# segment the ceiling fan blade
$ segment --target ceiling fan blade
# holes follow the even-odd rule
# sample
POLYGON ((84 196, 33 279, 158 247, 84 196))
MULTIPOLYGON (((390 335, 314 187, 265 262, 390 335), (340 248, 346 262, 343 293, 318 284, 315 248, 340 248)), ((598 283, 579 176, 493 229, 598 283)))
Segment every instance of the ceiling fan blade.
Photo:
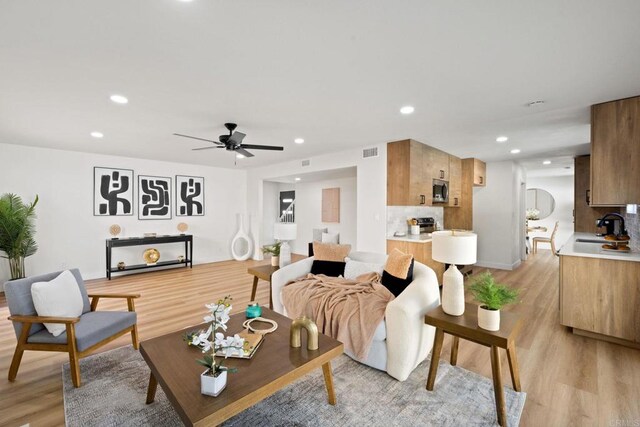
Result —
POLYGON ((192 136, 182 134, 174 133, 173 135, 187 138, 204 141, 209 142, 220 145, 221 143, 217 141, 211 140, 206 139, 192 136))
POLYGON ((285 147, 277 146, 260 145, 246 144, 242 144, 241 148, 254 149, 262 150, 283 151, 285 147))
POLYGON ((249 157, 254 157, 254 155, 243 148, 241 147, 237 148, 234 150, 239 154, 241 154, 248 158, 249 157))
POLYGON ((235 131, 230 137, 229 136, 228 143, 233 143, 233 145, 237 145, 236 146, 241 144, 243 139, 246 137, 246 134, 239 132, 235 131))
POLYGON ((222 146, 210 146, 208 147, 195 148, 191 150, 193 151, 204 150, 208 149, 219 148, 225 148, 222 146))

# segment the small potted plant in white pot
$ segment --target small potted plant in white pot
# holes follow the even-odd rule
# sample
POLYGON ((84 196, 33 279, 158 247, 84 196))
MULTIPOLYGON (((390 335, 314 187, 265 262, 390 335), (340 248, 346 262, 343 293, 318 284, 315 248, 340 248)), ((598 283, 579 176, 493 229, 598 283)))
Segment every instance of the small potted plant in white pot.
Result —
POLYGON ((267 254, 267 253, 271 254, 271 265, 274 266, 278 266, 279 264, 280 249, 282 244, 282 242, 277 242, 272 245, 267 245, 262 247, 262 250, 263 254, 267 254))
POLYGON ((500 309, 506 305, 515 302, 519 294, 518 290, 498 283, 494 279, 491 273, 487 272, 477 276, 470 286, 470 290, 474 297, 480 304, 478 307, 478 326, 486 330, 493 331, 498 331, 500 328, 500 309))
POLYGON ((244 339, 237 335, 226 337, 220 332, 214 332, 219 329, 226 330, 229 317, 229 313, 232 309, 230 296, 227 296, 214 304, 205 304, 210 314, 204 317, 205 322, 211 323, 207 331, 194 332, 186 334, 185 339, 188 344, 201 348, 204 355, 202 359, 196 361, 208 369, 201 374, 201 394, 217 397, 227 385, 227 372, 236 373, 236 369, 223 366, 224 359, 235 354, 243 355, 244 347, 244 339), (222 351, 225 357, 216 359, 216 353, 222 351))

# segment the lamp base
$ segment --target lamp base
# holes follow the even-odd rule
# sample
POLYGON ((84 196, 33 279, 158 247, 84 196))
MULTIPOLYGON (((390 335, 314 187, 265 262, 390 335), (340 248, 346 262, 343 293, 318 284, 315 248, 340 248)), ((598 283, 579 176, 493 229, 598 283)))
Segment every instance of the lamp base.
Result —
POLYGON ((279 263, 279 267, 281 268, 287 265, 291 264, 291 249, 287 241, 283 241, 281 246, 280 248, 279 263))
POLYGON ((455 316, 459 316, 463 314, 465 310, 464 285, 464 277, 453 263, 450 266, 443 275, 442 306, 443 311, 447 314, 455 316))

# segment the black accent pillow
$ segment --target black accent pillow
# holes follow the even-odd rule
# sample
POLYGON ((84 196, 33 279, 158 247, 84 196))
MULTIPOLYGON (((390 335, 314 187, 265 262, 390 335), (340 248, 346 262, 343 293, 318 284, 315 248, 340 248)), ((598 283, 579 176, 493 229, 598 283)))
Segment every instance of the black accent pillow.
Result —
POLYGON ((382 275, 381 282, 395 297, 399 296, 413 280, 413 275, 414 261, 412 258, 409 268, 408 273, 406 278, 399 278, 392 275, 385 270, 382 275))
POLYGON ((330 261, 314 260, 312 266, 311 270, 311 274, 317 275, 318 274, 322 274, 327 276, 336 277, 343 276, 345 268, 346 262, 334 261, 330 261))

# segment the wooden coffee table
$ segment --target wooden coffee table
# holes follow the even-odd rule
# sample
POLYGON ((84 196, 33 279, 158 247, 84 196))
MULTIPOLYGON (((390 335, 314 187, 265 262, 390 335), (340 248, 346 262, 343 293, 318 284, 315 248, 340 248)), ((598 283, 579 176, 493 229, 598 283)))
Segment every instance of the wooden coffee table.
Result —
POLYGON ((516 357, 515 340, 522 327, 522 319, 517 314, 506 312, 501 312, 500 331, 488 331, 479 327, 477 321, 477 305, 466 303, 464 315, 458 316, 452 316, 445 313, 440 306, 428 312, 425 317, 425 323, 437 327, 426 388, 431 391, 433 390, 445 332, 452 335, 453 340, 450 363, 456 366, 459 342, 459 337, 485 346, 490 347, 492 371, 498 423, 502 426, 506 426, 506 412, 504 394, 502 382, 499 348, 506 349, 514 391, 521 391, 518 362, 516 357))
MULTIPOLYGON (((203 356, 199 349, 187 345, 182 338, 183 333, 208 326, 200 325, 141 342, 140 351, 151 370, 146 403, 152 403, 155 397, 156 387, 160 385, 182 420, 188 426, 200 426, 217 425, 266 398, 299 378, 322 366, 329 404, 336 404, 330 361, 343 353, 343 344, 336 340, 323 334, 319 334, 319 349, 311 351, 306 349, 306 335, 303 331, 302 348, 292 348, 289 344, 290 319, 264 307, 262 317, 274 320, 278 323, 278 330, 265 336, 265 340, 252 359, 248 360, 228 358, 224 365, 239 368, 237 373, 228 375, 227 386, 217 398, 200 394, 200 374, 206 369, 195 362, 203 356)), ((240 332, 245 316, 243 312, 232 316, 228 324, 228 334, 240 332)))

